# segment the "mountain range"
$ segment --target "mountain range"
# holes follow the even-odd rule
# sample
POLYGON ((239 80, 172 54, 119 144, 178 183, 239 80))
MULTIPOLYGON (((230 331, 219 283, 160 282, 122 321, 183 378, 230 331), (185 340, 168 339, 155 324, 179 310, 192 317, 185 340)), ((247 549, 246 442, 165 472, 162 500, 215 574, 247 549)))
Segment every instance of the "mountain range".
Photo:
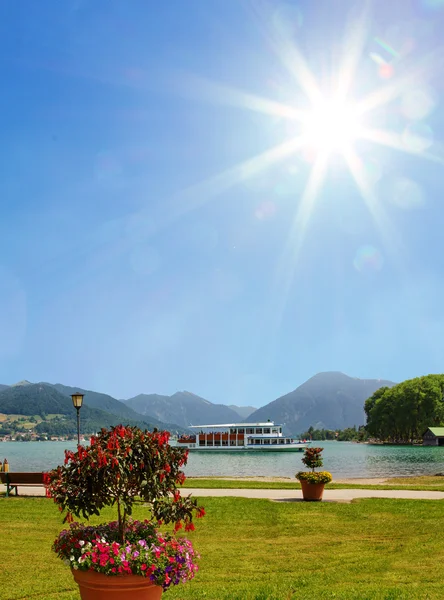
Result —
POLYGON ((364 402, 378 389, 385 386, 394 387, 394 382, 376 379, 363 379, 353 378, 339 372, 324 372, 316 375, 308 380, 293 391, 282 396, 253 413, 250 417, 258 422, 265 421, 269 419, 277 423, 285 424, 284 431, 291 434, 302 433, 312 426, 316 429, 343 429, 347 427, 357 426, 365 424, 364 402))
POLYGON ((221 404, 214 404, 203 398, 189 392, 184 391, 175 393, 171 396, 163 396, 155 394, 141 394, 124 402, 135 411, 145 416, 153 416, 168 422, 175 422, 184 427, 195 425, 225 423, 231 423, 244 420, 240 414, 233 409, 221 404))
POLYGON ((149 428, 155 427, 180 432, 192 425, 244 422, 261 422, 269 419, 284 426, 285 433, 296 435, 310 428, 340 429, 365 424, 364 401, 382 386, 391 387, 396 384, 390 381, 353 378, 339 372, 326 372, 317 374, 291 392, 282 396, 258 409, 233 405, 215 404, 188 391, 177 392, 171 396, 155 394, 141 394, 123 401, 106 394, 60 384, 41 383, 33 384, 25 380, 11 386, 0 385, 0 413, 29 415, 56 414, 65 415, 73 420, 75 415, 70 396, 74 392, 84 393, 84 404, 81 415, 84 426, 88 423, 94 429, 123 422, 149 428))

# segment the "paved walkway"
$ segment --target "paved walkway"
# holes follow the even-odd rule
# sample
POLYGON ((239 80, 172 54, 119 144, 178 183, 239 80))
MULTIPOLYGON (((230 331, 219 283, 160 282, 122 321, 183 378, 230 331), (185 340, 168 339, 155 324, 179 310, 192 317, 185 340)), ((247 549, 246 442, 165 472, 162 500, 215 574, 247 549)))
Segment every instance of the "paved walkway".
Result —
MULTIPOLYGON (((349 502, 354 499, 365 498, 388 498, 411 499, 425 499, 444 500, 444 492, 432 491, 392 490, 352 489, 331 489, 325 488, 324 491, 323 499, 327 501, 334 501, 349 502)), ((187 488, 185 491, 196 496, 209 496, 224 497, 222 496, 253 498, 266 498, 277 501, 302 501, 302 494, 301 490, 277 489, 195 489, 187 488)))
MULTIPOLYGON (((388 490, 360 489, 331 489, 325 488, 323 497, 325 501, 342 502, 349 502, 354 499, 367 498, 383 498, 416 499, 444 500, 444 492, 434 491, 388 490)), ((270 500, 287 502, 296 501, 302 501, 302 495, 301 490, 277 489, 209 489, 187 488, 183 490, 184 495, 192 494, 193 496, 208 497, 237 497, 270 499, 270 500)), ((45 492, 43 487, 23 487, 18 488, 20 496, 44 496, 45 492)), ((0 486, 0 491, 6 491, 5 486, 0 486)))

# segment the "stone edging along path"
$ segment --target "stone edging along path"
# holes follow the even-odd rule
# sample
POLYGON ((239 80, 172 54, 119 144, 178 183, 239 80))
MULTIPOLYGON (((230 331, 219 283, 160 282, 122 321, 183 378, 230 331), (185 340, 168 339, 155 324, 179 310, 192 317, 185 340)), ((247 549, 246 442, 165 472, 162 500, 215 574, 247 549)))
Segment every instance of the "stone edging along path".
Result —
MULTIPOLYGON (((325 488, 323 497, 324 501, 337 502, 350 502, 355 499, 368 498, 418 499, 439 500, 444 500, 444 492, 440 491, 387 490, 361 489, 331 489, 325 488)), ((277 489, 215 489, 185 488, 183 491, 185 495, 191 494, 197 497, 239 497, 257 499, 267 499, 287 502, 302 501, 301 490, 277 489)), ((22 486, 19 492, 20 496, 45 496, 45 491, 43 487, 28 487, 22 486)), ((5 486, 0 486, 0 491, 6 491, 5 486)))

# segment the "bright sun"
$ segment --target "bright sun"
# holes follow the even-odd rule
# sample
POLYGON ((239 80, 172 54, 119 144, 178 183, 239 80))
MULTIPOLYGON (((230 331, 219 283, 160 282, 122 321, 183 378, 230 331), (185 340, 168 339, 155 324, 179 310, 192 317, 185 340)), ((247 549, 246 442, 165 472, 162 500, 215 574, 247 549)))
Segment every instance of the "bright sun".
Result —
POLYGON ((359 122, 356 108, 353 103, 332 99, 328 99, 322 101, 309 111, 303 123, 303 135, 308 145, 322 151, 331 152, 341 152, 345 150, 360 136, 361 126, 359 122))

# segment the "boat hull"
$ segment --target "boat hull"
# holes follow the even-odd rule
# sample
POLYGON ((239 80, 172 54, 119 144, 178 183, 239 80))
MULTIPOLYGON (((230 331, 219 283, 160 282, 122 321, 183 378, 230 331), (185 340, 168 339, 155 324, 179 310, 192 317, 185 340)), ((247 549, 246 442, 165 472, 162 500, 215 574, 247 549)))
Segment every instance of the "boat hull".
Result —
POLYGON ((188 446, 178 444, 179 447, 185 448, 191 452, 214 453, 263 453, 302 452, 306 449, 307 445, 274 447, 266 447, 262 446, 258 447, 186 447, 188 446))

